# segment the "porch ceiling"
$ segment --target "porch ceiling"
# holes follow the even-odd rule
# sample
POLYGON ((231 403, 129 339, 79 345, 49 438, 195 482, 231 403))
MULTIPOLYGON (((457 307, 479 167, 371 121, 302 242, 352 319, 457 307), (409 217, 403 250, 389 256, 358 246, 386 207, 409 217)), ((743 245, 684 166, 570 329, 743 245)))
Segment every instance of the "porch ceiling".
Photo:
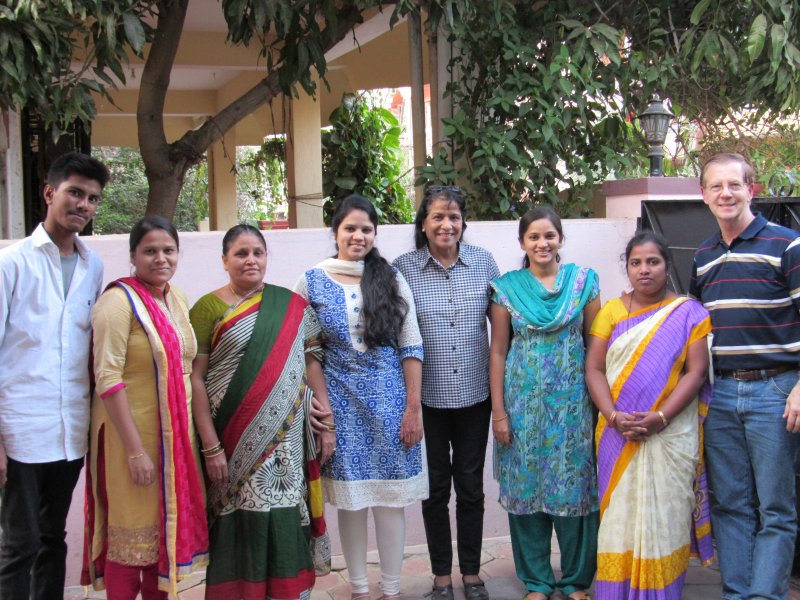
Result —
MULTIPOLYGON (((255 84, 265 74, 265 61, 258 58, 258 47, 232 46, 226 42, 227 30, 219 0, 190 0, 186 23, 171 76, 170 90, 167 96, 165 112, 165 125, 169 139, 177 138, 190 128, 197 126, 255 84)), ((318 96, 323 125, 327 124, 329 115, 339 103, 343 92, 409 85, 410 77, 407 27, 404 20, 389 30, 390 10, 376 11, 367 16, 364 23, 327 53, 329 91, 324 84, 319 85, 318 96)), ((113 103, 98 98, 98 115, 93 127, 92 142, 96 145, 137 146, 135 112, 143 64, 135 56, 130 65, 126 84, 112 93, 113 103)), ((276 101, 271 108, 263 107, 239 123, 234 132, 238 145, 258 145, 265 135, 283 131, 281 101, 276 101)))

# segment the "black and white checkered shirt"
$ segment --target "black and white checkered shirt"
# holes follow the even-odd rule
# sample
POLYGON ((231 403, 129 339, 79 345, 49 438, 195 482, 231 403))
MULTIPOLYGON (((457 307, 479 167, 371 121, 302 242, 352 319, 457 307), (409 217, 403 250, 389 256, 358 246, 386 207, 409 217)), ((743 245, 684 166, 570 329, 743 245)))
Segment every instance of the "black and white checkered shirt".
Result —
POLYGON ((406 279, 413 293, 425 354, 423 369, 422 402, 427 406, 435 408, 465 408, 489 398, 489 378, 488 374, 489 352, 487 321, 491 303, 489 282, 500 275, 493 256, 483 248, 460 243, 458 260, 447 269, 432 257, 427 247, 400 255, 393 263, 406 279))

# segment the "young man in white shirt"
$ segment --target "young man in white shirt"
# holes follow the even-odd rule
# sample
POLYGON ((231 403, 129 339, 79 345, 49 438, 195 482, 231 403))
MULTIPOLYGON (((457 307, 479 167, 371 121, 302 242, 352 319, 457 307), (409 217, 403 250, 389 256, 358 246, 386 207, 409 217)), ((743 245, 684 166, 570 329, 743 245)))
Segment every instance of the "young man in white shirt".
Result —
POLYGON ((79 476, 87 448, 89 417, 89 359, 91 343, 91 311, 100 292, 103 270, 101 261, 76 235, 94 218, 102 191, 111 174, 100 161, 78 153, 68 153, 57 158, 50 168, 43 191, 48 215, 30 236, 0 251, 0 487, 0 528, 0 600, 63 598, 66 560, 65 524, 73 490, 79 476))

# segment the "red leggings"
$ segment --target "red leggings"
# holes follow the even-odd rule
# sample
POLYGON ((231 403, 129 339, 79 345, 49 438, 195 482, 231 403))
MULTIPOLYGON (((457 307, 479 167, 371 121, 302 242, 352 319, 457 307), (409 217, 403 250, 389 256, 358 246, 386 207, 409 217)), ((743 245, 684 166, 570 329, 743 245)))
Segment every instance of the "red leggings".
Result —
POLYGON ((106 561, 104 577, 108 600, 134 600, 141 591, 142 600, 168 600, 168 594, 158 590, 158 567, 157 563, 142 567, 138 566, 129 566, 111 561, 106 561))

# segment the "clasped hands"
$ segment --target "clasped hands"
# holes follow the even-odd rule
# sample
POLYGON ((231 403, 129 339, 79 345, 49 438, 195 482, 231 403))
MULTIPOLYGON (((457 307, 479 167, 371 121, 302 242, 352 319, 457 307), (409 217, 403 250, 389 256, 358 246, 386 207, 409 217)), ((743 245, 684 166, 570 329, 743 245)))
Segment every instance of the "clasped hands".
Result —
POLYGON ((643 412, 635 411, 631 413, 621 412, 617 412, 613 422, 612 427, 628 440, 635 441, 641 441, 645 440, 652 435, 661 431, 664 427, 664 422, 658 412, 652 411, 643 412))

